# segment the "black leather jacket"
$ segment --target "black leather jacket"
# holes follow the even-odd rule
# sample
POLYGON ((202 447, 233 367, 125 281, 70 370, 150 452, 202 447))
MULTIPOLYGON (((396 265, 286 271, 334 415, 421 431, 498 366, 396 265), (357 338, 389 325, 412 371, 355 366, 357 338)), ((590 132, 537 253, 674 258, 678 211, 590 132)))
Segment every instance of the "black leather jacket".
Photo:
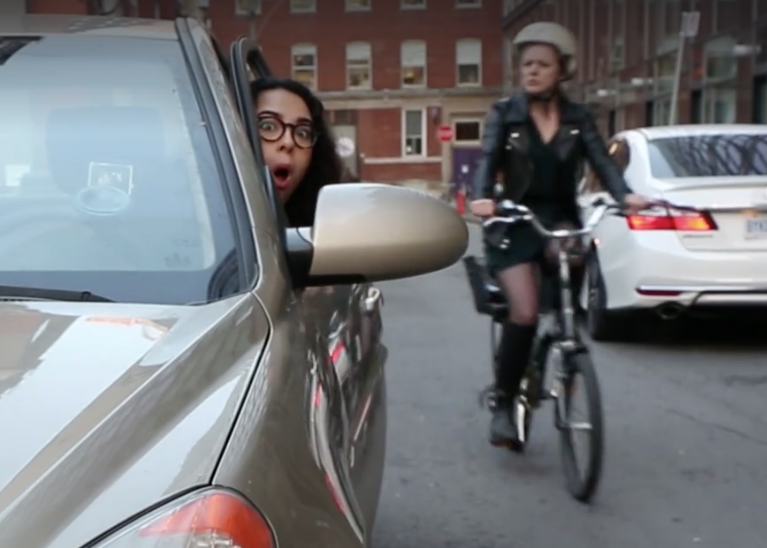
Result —
MULTIPOLYGON (((507 199, 518 201, 523 197, 532 179, 532 164, 527 153, 530 141, 527 126, 529 113, 527 97, 523 95, 497 102, 486 118, 482 138, 482 157, 475 175, 474 186, 474 198, 507 199), (500 192, 495 191, 497 172, 502 172, 504 182, 500 192)), ((562 99, 560 103, 560 127, 555 144, 564 165, 563 173, 572 173, 572 182, 574 195, 582 169, 582 160, 587 159, 604 186, 617 202, 621 202, 626 194, 632 193, 615 162, 610 156, 605 144, 598 131, 592 115, 586 106, 562 99)))

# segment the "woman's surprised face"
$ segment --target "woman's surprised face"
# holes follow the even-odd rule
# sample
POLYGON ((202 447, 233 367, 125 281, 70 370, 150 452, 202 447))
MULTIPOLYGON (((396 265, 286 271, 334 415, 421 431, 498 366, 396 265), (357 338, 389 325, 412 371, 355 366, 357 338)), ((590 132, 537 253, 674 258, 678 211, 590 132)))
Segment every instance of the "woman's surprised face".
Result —
POLYGON ((526 47, 522 52, 520 64, 522 86, 527 93, 536 94, 551 92, 561 81, 560 59, 558 53, 553 47, 543 44, 534 44, 526 47))
POLYGON ((301 182, 309 166, 312 156, 312 148, 316 140, 310 112, 306 104, 298 95, 283 89, 266 90, 260 94, 256 105, 258 129, 261 140, 264 159, 272 174, 274 183, 282 202, 286 202, 301 182))

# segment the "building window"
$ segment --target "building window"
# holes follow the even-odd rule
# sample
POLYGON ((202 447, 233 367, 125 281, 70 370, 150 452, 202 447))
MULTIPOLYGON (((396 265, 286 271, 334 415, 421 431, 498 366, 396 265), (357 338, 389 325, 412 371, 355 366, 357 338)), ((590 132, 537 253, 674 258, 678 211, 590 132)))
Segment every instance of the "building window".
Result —
POLYGON ((722 36, 712 40, 705 44, 704 48, 705 68, 705 80, 719 82, 735 78, 737 75, 737 59, 735 55, 735 47, 737 43, 735 39, 729 36, 722 36))
POLYGON ((721 124, 731 124, 736 122, 737 96, 737 90, 725 87, 710 87, 703 90, 703 107, 704 123, 721 124))
POLYGON ((290 13, 312 13, 316 12, 316 0, 290 0, 290 13))
POLYGON ((767 76, 760 76, 755 79, 754 84, 753 114, 752 119, 753 123, 762 124, 767 124, 767 76))
POLYGON ((370 89, 372 86, 372 52, 370 43, 360 42, 346 44, 346 60, 347 82, 347 88, 352 89, 370 89))
POLYGON ((760 72, 767 71, 767 21, 757 26, 755 30, 755 44, 756 48, 755 57, 756 70, 760 72))
POLYGON ((478 120, 461 120, 454 123, 454 141, 460 143, 475 143, 480 141, 481 129, 481 122, 478 120))
POLYGON ((346 11, 370 11, 372 7, 372 0, 345 0, 345 7, 346 11))
POLYGON ((400 0, 400 7, 402 10, 417 9, 426 9, 426 0, 400 0))
POLYGON ((652 116, 653 124, 651 125, 660 126, 666 125, 669 123, 671 110, 671 103, 670 99, 659 99, 654 102, 652 116))
POLYGON ((238 16, 244 16, 261 15, 261 0, 235 0, 235 14, 238 16))
POLYGON ((676 65, 676 54, 670 53, 655 59, 654 89, 655 95, 660 95, 672 92, 676 65))
POLYGON ((311 89, 317 89, 317 50, 315 45, 296 45, 292 47, 291 56, 291 70, 292 78, 302 83, 311 89))
POLYGON ((482 45, 480 40, 476 39, 465 39, 457 42, 456 47, 457 73, 457 82, 459 86, 476 86, 481 85, 482 45))
POLYGON ((459 9, 470 8, 480 8, 482 5, 482 0, 455 0, 455 7, 459 9))
POLYGON ((426 130, 425 125, 426 118, 423 110, 405 110, 403 113, 403 156, 425 156, 425 142, 424 144, 426 130))
POLYGON ((402 87, 426 87, 426 43, 423 41, 404 41, 401 46, 402 87))

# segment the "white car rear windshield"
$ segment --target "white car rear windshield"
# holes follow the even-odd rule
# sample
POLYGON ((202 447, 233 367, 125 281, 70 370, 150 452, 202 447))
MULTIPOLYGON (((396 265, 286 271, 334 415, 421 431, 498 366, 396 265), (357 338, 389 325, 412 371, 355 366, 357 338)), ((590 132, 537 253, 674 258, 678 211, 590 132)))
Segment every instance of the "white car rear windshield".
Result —
POLYGON ((662 179, 704 177, 767 176, 767 133, 763 134, 735 134, 703 135, 653 139, 648 142, 651 170, 654 177, 662 179))
POLYGON ((204 302, 212 298, 211 281, 219 278, 222 265, 234 255, 234 236, 211 143, 178 41, 78 34, 36 38, 0 38, 0 285, 86 290, 117 301, 169 303, 204 302))

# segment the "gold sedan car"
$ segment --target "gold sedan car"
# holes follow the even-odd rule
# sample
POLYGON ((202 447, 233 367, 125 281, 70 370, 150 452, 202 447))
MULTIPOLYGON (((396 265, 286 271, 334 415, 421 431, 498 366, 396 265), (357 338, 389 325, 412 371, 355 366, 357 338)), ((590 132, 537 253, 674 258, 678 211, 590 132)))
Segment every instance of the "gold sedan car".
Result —
POLYGON ((381 291, 372 283, 422 274, 448 267, 462 256, 469 236, 464 221, 444 203, 415 192, 378 184, 329 185, 320 194, 314 227, 284 228, 263 164, 248 137, 252 130, 241 113, 248 81, 264 69, 255 44, 242 40, 224 57, 204 27, 191 20, 155 21, 50 17, 0 20, 1 162, 0 215, 0 546, 6 548, 245 548, 308 547, 361 548, 369 545, 381 490, 386 432, 385 346, 381 342, 381 291))

